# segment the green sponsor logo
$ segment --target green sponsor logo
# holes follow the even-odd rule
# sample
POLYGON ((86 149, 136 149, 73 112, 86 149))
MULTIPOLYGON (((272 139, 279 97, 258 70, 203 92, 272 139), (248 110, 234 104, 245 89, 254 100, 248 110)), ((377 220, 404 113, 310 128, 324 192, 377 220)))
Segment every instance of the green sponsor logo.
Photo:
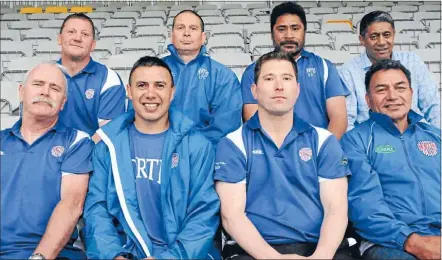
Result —
POLYGON ((382 153, 387 154, 396 152, 396 149, 390 145, 382 145, 384 146, 380 146, 376 147, 375 152, 378 153, 382 153))

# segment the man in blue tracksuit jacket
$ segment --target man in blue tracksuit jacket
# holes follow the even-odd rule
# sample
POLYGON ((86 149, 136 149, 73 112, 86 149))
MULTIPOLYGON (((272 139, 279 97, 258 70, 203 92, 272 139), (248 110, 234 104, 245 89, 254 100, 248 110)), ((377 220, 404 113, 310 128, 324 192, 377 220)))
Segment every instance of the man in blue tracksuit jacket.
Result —
POLYGON ((195 122, 197 128, 215 145, 223 137, 228 133, 238 128, 241 124, 242 100, 239 81, 233 71, 225 66, 215 61, 205 54, 207 50, 203 45, 206 40, 203 21, 199 15, 194 12, 189 10, 185 10, 175 16, 174 21, 171 38, 172 44, 167 47, 171 55, 164 57, 164 60, 171 69, 176 87, 176 93, 172 106, 182 112, 195 122))
POLYGON ((412 93, 410 73, 399 61, 385 60, 374 64, 366 74, 365 83, 367 91, 366 100, 371 110, 369 119, 346 134, 342 140, 343 147, 348 157, 352 176, 349 183, 349 217, 357 231, 364 240, 360 245, 361 252, 366 259, 440 259, 441 213, 440 187, 441 181, 441 148, 440 129, 423 122, 422 117, 410 109, 412 93))
POLYGON ((183 259, 210 258, 209 253, 212 249, 214 235, 219 225, 219 200, 214 189, 213 178, 214 153, 212 144, 201 134, 195 131, 194 123, 178 111, 168 108, 173 97, 174 87, 170 70, 162 60, 155 57, 142 57, 135 64, 130 74, 130 84, 127 88, 129 97, 133 103, 134 109, 124 114, 97 131, 102 140, 96 147, 93 157, 94 173, 91 179, 84 210, 85 232, 85 242, 88 259, 123 259, 127 258, 140 259, 151 257, 158 259, 183 259))

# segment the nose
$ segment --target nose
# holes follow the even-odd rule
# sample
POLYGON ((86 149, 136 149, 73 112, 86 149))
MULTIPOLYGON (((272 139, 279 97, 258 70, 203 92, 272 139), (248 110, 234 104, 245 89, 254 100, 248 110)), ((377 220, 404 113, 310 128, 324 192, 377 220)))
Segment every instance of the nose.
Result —
POLYGON ((184 35, 188 36, 189 34, 190 36, 190 28, 185 28, 184 31, 184 35))
POLYGON ((155 89, 153 86, 149 86, 146 91, 145 96, 147 99, 152 100, 150 99, 154 99, 156 98, 155 89))
POLYGON ((275 91, 282 91, 284 90, 283 81, 282 79, 277 79, 275 82, 275 91))
POLYGON ((378 39, 378 44, 381 45, 385 45, 386 43, 386 41, 385 36, 384 38, 381 34, 378 39))
POLYGON ((77 32, 79 33, 75 33, 74 36, 74 40, 79 42, 83 39, 82 38, 81 32, 77 32))
POLYGON ((49 96, 50 88, 48 84, 44 84, 40 89, 41 89, 40 94, 40 95, 45 96, 49 96))
POLYGON ((394 88, 390 88, 392 89, 389 89, 387 93, 387 97, 389 100, 393 100, 397 99, 397 93, 395 89, 394 88))
POLYGON ((285 36, 286 39, 290 39, 294 38, 295 32, 293 29, 289 28, 288 28, 286 33, 285 36))

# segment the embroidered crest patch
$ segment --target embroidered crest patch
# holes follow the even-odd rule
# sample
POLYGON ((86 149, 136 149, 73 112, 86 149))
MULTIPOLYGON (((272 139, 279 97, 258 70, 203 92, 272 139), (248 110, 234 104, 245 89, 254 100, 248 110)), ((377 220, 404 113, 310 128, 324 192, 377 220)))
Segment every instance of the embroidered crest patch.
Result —
POLYGON ((313 77, 316 73, 316 69, 314 68, 306 68, 307 75, 310 77, 313 77))
POLYGON ((312 152, 311 148, 301 148, 299 151, 299 153, 300 159, 306 162, 310 160, 312 157, 312 152))
POLYGON ((172 156, 172 161, 171 168, 174 168, 178 165, 179 161, 179 157, 178 153, 173 153, 172 156))
POLYGON ((436 143, 432 141, 419 141, 417 144, 418 148, 424 155, 429 156, 433 156, 437 155, 438 151, 436 143))
POLYGON ((95 93, 94 89, 88 89, 85 91, 85 95, 87 99, 92 99, 94 95, 94 91, 95 93))
POLYGON ((54 146, 51 151, 51 154, 55 157, 60 157, 64 152, 64 147, 62 146, 54 146))
POLYGON ((198 78, 198 79, 202 80, 200 79, 206 79, 208 77, 209 73, 207 70, 208 69, 202 68, 200 69, 199 69, 197 74, 198 78))

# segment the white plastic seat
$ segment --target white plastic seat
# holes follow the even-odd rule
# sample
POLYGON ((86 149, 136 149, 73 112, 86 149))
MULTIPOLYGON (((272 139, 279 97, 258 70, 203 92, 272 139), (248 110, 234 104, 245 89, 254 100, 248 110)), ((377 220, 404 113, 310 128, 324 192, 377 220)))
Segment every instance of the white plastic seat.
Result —
POLYGON ((380 6, 372 5, 374 6, 369 6, 364 8, 364 12, 365 14, 369 13, 373 11, 379 11, 379 10, 387 12, 391 12, 391 6, 380 6))
POLYGON ((137 54, 141 56, 156 56, 158 52, 158 42, 154 39, 139 38, 135 38, 133 39, 128 39, 123 41, 121 47, 120 52, 123 54, 137 54))
POLYGON ((423 4, 423 2, 419 1, 397 1, 397 5, 408 5, 419 6, 423 4))
POLYGON ((390 13, 390 14, 394 20, 396 26, 396 22, 403 21, 413 21, 413 13, 394 12, 393 12, 390 13))
POLYGON ((57 29, 46 29, 38 28, 36 29, 32 29, 25 31, 23 38, 22 36, 22 41, 31 41, 35 44, 38 44, 47 41, 57 41, 58 31, 57 29))
POLYGON ((204 10, 218 10, 218 6, 213 4, 201 4, 203 5, 197 5, 195 8, 195 12, 196 10, 199 14, 199 11, 204 10))
POLYGON ((14 110, 19 107, 20 102, 19 99, 19 85, 17 82, 9 81, 1 81, 0 84, 1 91, 0 92, 0 111, 2 119, 4 115, 11 115, 14 110))
POLYGON ((228 4, 222 4, 219 9, 223 12, 230 9, 241 9, 243 8, 242 4, 232 3, 228 4))
POLYGON ((98 21, 99 23, 103 23, 105 21, 110 18, 111 14, 109 13, 104 12, 100 13, 93 12, 93 13, 86 14, 95 22, 93 23, 97 23, 94 21, 98 21))
POLYGON ((166 14, 168 11, 168 7, 163 5, 153 5, 151 6, 147 6, 145 10, 146 11, 164 11, 166 14))
POLYGON ((245 53, 244 39, 236 35, 219 35, 221 36, 211 37, 210 38, 207 45, 208 54, 212 54, 217 53, 217 54, 222 53, 245 53))
POLYGON ((119 11, 115 13, 111 16, 111 19, 130 19, 134 20, 139 18, 140 16, 140 12, 125 12, 119 11))
POLYGON ((143 27, 158 26, 164 26, 164 22, 162 18, 144 18, 142 19, 137 19, 135 23, 135 28, 143 27))
POLYGON ((264 34, 270 36, 271 38, 271 32, 270 27, 268 24, 264 25, 261 23, 257 23, 259 24, 252 24, 244 26, 244 30, 245 28, 247 31, 247 36, 249 39, 254 35, 260 34, 264 34))
POLYGON ((171 11, 177 11, 179 12, 185 10, 193 10, 193 7, 191 5, 185 4, 181 4, 179 5, 175 5, 171 6, 171 11))
POLYGON ((362 7, 350 7, 346 6, 348 7, 342 7, 338 8, 338 14, 351 14, 364 13, 364 8, 362 7))
POLYGON ((120 41, 120 43, 122 39, 127 39, 131 38, 131 34, 130 30, 126 27, 109 27, 107 28, 102 28, 99 36, 100 40, 105 39, 112 39, 115 41, 120 41))
POLYGON ((139 14, 137 15, 140 15, 143 9, 143 8, 139 6, 135 6, 136 5, 132 6, 125 6, 121 7, 120 12, 135 12, 139 14))
POLYGON ((424 27, 422 23, 413 21, 408 22, 404 21, 402 22, 395 22, 395 28, 396 34, 404 34, 408 35, 413 38, 417 38, 418 35, 422 33, 427 33, 429 32, 429 28, 424 27))
MULTIPOLYGON (((60 14, 55 14, 55 19, 58 20, 64 20, 68 15, 69 17, 70 13, 58 13, 60 14)), ((91 14, 93 13, 89 13, 88 15, 90 18, 90 14, 91 14)))
POLYGON ((218 25, 221 24, 225 24, 225 19, 222 17, 202 17, 205 25, 208 26, 218 25))
POLYGON ((330 61, 331 62, 338 68, 348 61, 352 59, 356 55, 350 53, 346 51, 342 51, 332 50, 327 51, 323 50, 324 51, 317 51, 316 53, 317 55, 330 61))
POLYGON ((434 1, 436 2, 424 2, 426 3, 420 6, 419 7, 419 12, 441 12, 441 4, 442 3, 434 1))
POLYGON ((141 9, 145 9, 150 7, 152 6, 150 1, 135 1, 137 2, 132 2, 132 6, 138 7, 140 10, 141 12, 141 9))
POLYGON ((33 21, 11 21, 9 24, 9 29, 14 30, 27 30, 37 28, 39 27, 39 24, 37 22, 33 21))
POLYGON ((327 7, 312 7, 314 8, 310 8, 309 14, 313 14, 323 16, 321 15, 330 14, 334 14, 335 12, 333 8, 327 7))
POLYGON ((61 48, 56 41, 48 41, 43 44, 39 44, 36 48, 34 52, 34 56, 39 57, 43 59, 53 61, 57 61, 61 56, 61 48))
POLYGON ((174 17, 170 17, 167 19, 166 26, 167 28, 172 29, 174 17))
POLYGON ((432 49, 440 49, 442 46, 441 47, 442 42, 440 36, 442 36, 438 33, 423 33, 419 35, 418 40, 419 45, 419 49, 423 49, 427 48, 432 49))
POLYGON ((333 46, 330 41, 327 35, 317 34, 307 34, 306 37, 305 45, 304 47, 310 51, 314 52, 318 51, 331 50, 333 49, 333 46))
POLYGON ((11 13, 5 13, 7 14, 3 14, 0 18, 0 21, 8 21, 6 22, 15 21, 23 21, 27 20, 27 18, 25 14, 11 13))
POLYGON ((377 1, 370 1, 372 2, 372 6, 378 7, 381 8, 388 6, 392 7, 393 6, 396 4, 392 1, 385 1, 379 0, 377 1))
POLYGON ((250 54, 243 53, 227 54, 221 53, 223 54, 214 54, 210 57, 231 69, 237 76, 239 81, 241 80, 243 72, 244 72, 248 65, 252 63, 251 59, 250 54))
POLYGON ((110 38, 109 40, 105 38, 98 41, 96 41, 96 45, 91 55, 93 59, 98 61, 102 61, 115 54, 115 39, 110 38))
POLYGON ((397 6, 392 6, 392 12, 399 12, 410 13, 414 13, 418 11, 418 6, 412 5, 395 5, 397 6))
POLYGON ((166 20, 166 13, 163 11, 148 11, 141 13, 140 19, 141 18, 158 18, 162 19, 162 21, 163 25, 166 20))
POLYGON ((357 54, 362 53, 365 49, 360 43, 359 39, 358 38, 355 34, 337 34, 334 42, 335 46, 335 50, 346 51, 352 54, 357 54))
POLYGON ((423 62, 427 65, 428 69, 432 72, 435 80, 440 84, 441 84, 441 70, 442 72, 441 65, 441 59, 440 61, 441 54, 441 50, 442 49, 439 48, 435 49, 417 49, 413 51, 418 55, 419 55, 423 62))
POLYGON ((306 15, 307 25, 307 32, 314 33, 320 33, 321 29, 321 17, 320 17, 316 15, 308 14, 306 15))
POLYGON ((216 10, 210 9, 201 9, 203 10, 198 10, 198 15, 200 15, 202 17, 221 17, 222 15, 220 11, 221 10, 215 9, 216 10))
POLYGON ((224 35, 237 35, 243 38, 243 31, 241 26, 237 25, 225 24, 221 24, 223 25, 213 25, 210 29, 210 37, 212 37, 224 35))
POLYGON ((423 25, 428 26, 429 26, 430 21, 437 20, 441 20, 441 13, 439 12, 418 12, 414 14, 414 21, 420 21, 423 25))
POLYGON ((327 24, 322 24, 322 34, 326 34, 327 35, 331 38, 335 38, 337 34, 350 34, 354 33, 353 28, 347 23, 325 23, 327 24))
POLYGON ((2 29, 0 33, 0 40, 3 41, 20 41, 21 35, 20 37, 20 32, 17 30, 12 30, 2 29))
POLYGON ((157 26, 155 27, 141 27, 137 28, 136 34, 136 38, 143 38, 154 39, 158 42, 163 41, 167 38, 167 31, 166 27, 162 26, 157 26))
POLYGON ((33 54, 33 47, 31 42, 22 42, 2 41, 1 44, 0 52, 0 56, 3 67, 7 67, 7 63, 12 60, 22 57, 31 57, 33 54))
POLYGON ((225 19, 231 24, 243 24, 241 25, 249 24, 253 24, 257 22, 256 18, 247 16, 231 16, 225 19))
POLYGON ((52 13, 37 13, 35 14, 29 14, 27 17, 28 20, 33 21, 39 21, 50 20, 54 20, 55 18, 54 14, 52 13))
POLYGON ((395 35, 394 44, 394 50, 407 51, 409 51, 417 49, 418 47, 417 41, 409 36, 405 34, 397 34, 395 35))
POLYGON ((257 18, 261 20, 261 17, 266 17, 266 18, 270 16, 271 10, 270 8, 257 8, 252 10, 252 16, 257 18))
MULTIPOLYGON (((340 1, 320 1, 319 3, 319 7, 326 8, 338 8, 343 7, 342 2, 340 1)), ((302 3, 301 1, 300 3, 302 3)))
POLYGON ((131 19, 109 19, 105 21, 102 26, 104 28, 125 28, 129 30, 129 31, 133 29, 132 28, 133 23, 131 19))
POLYGON ((228 17, 239 16, 243 16, 247 17, 251 14, 250 13, 248 10, 244 9, 228 9, 224 11, 224 17, 228 17))
MULTIPOLYGON (((317 8, 319 7, 317 3, 319 2, 315 1, 298 1, 298 4, 302 6, 306 11, 312 8, 317 8)), ((284 2, 283 0, 282 2, 284 2)))
POLYGON ((248 9, 248 10, 253 12, 254 9, 261 9, 268 8, 270 9, 267 4, 268 3, 250 3, 246 5, 246 9, 248 9))
POLYGON ((431 33, 441 33, 441 22, 440 20, 436 20, 434 21, 430 21, 429 24, 429 28, 431 33))
MULTIPOLYGON (((95 13, 109 13, 113 14, 113 13, 117 12, 117 10, 118 8, 114 6, 110 6, 108 7, 96 7, 94 14, 95 13)), ((116 3, 115 1, 114 3, 116 3)))
POLYGON ((63 22, 63 20, 46 20, 48 21, 44 21, 40 22, 40 26, 41 28, 52 29, 56 29, 60 30, 61 26, 63 22))
POLYGON ((15 59, 10 61, 8 65, 7 69, 4 70, 2 74, 2 80, 7 80, 15 82, 19 82, 22 83, 27 72, 35 66, 43 62, 47 62, 48 61, 44 59, 39 57, 23 57, 21 58, 15 59))
POLYGON ((271 37, 268 37, 268 35, 260 34, 256 34, 258 35, 253 35, 250 40, 250 45, 249 43, 250 49, 250 53, 254 56, 261 56, 264 54, 274 50, 274 46, 271 37))
POLYGON ((370 2, 354 1, 350 1, 346 2, 346 7, 366 7, 370 5, 371 4, 370 2))
POLYGON ((120 54, 111 56, 106 60, 103 61, 104 64, 113 70, 117 72, 125 85, 128 84, 130 71, 132 68, 135 62, 140 58, 141 58, 139 54, 133 53, 129 54, 120 54))
POLYGON ((128 3, 126 2, 113 2, 109 5, 118 9, 120 9, 125 6, 128 6, 128 3))

